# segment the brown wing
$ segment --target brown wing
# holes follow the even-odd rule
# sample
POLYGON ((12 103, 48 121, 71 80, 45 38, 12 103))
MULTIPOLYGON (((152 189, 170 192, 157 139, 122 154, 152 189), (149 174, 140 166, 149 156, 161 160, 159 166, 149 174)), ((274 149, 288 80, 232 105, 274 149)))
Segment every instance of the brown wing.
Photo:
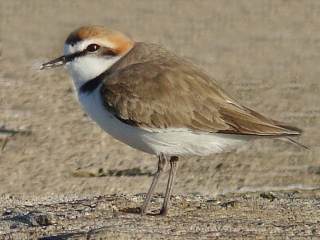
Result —
POLYGON ((170 56, 147 62, 132 64, 117 70, 105 79, 101 91, 105 106, 119 119, 129 124, 143 128, 149 129, 186 128, 194 131, 215 132, 234 134, 242 134, 272 136, 280 136, 300 134, 300 131, 296 128, 282 125, 238 104, 220 89, 215 82, 193 65, 180 59, 170 56))

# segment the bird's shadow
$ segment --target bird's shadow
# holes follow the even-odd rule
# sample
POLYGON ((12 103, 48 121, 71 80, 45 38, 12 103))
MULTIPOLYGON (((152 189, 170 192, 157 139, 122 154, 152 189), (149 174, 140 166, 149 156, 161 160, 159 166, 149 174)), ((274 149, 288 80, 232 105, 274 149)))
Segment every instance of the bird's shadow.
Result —
POLYGON ((123 170, 114 169, 110 169, 104 173, 103 171, 102 176, 114 176, 118 177, 125 176, 152 176, 153 174, 151 171, 147 170, 143 171, 141 168, 135 167, 137 168, 121 169, 123 170))
POLYGON ((104 170, 103 168, 99 168, 98 171, 95 172, 83 170, 78 170, 72 173, 73 176, 76 177, 120 177, 125 176, 129 177, 140 176, 153 176, 153 173, 149 170, 142 170, 141 168, 135 167, 136 168, 120 169, 112 169, 104 170))
MULTIPOLYGON (((120 212, 132 214, 141 215, 141 208, 139 207, 126 207, 128 208, 119 209, 120 212)), ((160 212, 156 210, 154 210, 154 211, 146 213, 145 215, 148 216, 161 216, 160 212)))

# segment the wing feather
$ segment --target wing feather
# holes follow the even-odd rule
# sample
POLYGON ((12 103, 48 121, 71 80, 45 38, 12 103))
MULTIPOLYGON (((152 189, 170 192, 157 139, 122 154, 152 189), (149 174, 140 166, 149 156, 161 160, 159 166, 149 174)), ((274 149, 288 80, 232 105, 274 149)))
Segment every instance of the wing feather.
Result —
MULTIPOLYGON (((117 69, 110 75, 104 81, 101 89, 101 93, 105 106, 119 119, 127 123, 141 128, 148 129, 186 128, 193 131, 208 132, 215 132, 233 134, 264 135, 262 136, 282 136, 299 134, 301 131, 295 127, 287 126, 276 121, 267 118, 260 114, 237 103, 219 88, 215 81, 192 64, 161 49, 158 53, 155 58, 150 57, 151 60, 138 62, 136 60, 117 69)), ((148 53, 144 47, 144 55, 148 53)), ((135 59, 132 55, 128 58, 135 59)), ((152 48, 153 54, 156 50, 152 48)))

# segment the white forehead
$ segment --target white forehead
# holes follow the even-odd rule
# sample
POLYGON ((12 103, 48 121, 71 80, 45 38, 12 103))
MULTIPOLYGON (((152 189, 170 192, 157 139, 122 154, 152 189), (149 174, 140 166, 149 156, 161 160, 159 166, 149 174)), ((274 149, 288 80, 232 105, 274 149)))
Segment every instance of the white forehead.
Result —
POLYGON ((100 39, 88 39, 86 40, 79 41, 75 44, 65 44, 64 47, 64 53, 65 55, 72 54, 76 52, 82 51, 87 48, 90 44, 97 44, 101 46, 112 48, 115 48, 114 44, 104 39, 102 42, 100 39))

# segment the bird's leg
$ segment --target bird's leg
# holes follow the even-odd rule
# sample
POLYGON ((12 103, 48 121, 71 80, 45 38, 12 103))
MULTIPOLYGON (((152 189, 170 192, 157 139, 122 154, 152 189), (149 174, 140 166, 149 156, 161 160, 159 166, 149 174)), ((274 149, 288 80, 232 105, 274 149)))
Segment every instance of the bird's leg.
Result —
POLYGON ((150 201, 152 195, 157 184, 159 178, 165 167, 167 160, 167 158, 162 154, 161 153, 158 157, 158 167, 156 172, 153 178, 152 184, 151 185, 146 196, 146 198, 141 208, 140 214, 143 215, 146 213, 146 210, 150 201))
POLYGON ((169 177, 166 190, 165 196, 164 200, 163 205, 160 211, 160 215, 165 215, 167 214, 170 202, 170 198, 172 191, 172 189, 175 178, 178 162, 178 157, 176 156, 172 156, 170 159, 170 168, 169 177))

